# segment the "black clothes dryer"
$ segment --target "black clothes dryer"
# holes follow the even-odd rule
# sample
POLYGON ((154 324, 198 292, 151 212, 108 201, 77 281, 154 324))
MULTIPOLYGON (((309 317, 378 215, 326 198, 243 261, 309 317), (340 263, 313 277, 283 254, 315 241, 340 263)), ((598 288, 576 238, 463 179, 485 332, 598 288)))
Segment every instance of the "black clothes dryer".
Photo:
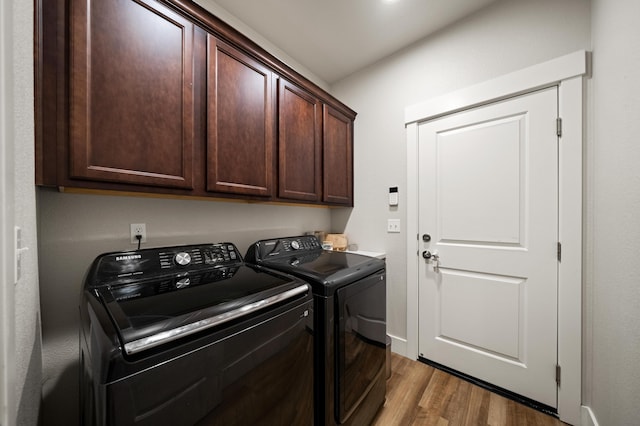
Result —
POLYGON ((386 359, 386 277, 385 264, 383 260, 351 253, 324 250, 315 236, 298 236, 258 241, 250 246, 245 257, 246 262, 283 272, 302 278, 311 285, 314 297, 314 323, 315 360, 314 365, 315 425, 369 425, 384 402, 386 385, 385 363, 386 359))
POLYGON ((312 296, 309 285, 298 278, 245 265, 235 246, 231 242, 150 249, 103 254, 94 261, 87 276, 80 301, 81 421, 82 425, 240 425, 257 424, 280 425, 307 425, 313 422, 313 378, 312 296))

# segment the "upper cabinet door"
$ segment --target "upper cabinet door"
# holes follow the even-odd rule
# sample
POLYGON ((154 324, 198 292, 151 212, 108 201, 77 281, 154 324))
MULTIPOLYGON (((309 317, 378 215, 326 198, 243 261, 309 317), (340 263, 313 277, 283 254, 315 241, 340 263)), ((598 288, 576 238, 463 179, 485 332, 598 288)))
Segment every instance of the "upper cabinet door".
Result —
POLYGON ((311 201, 319 201, 321 192, 321 159, 322 105, 319 100, 300 88, 280 78, 278 91, 279 125, 278 145, 279 153, 279 189, 278 196, 281 198, 311 201))
POLYGON ((194 95, 193 72, 194 26, 180 15, 155 1, 137 0, 113 0, 107 1, 71 0, 70 87, 70 122, 69 171, 72 178, 189 189, 193 187, 194 161, 194 95))
POLYGON ((269 197, 273 195, 275 133, 273 81, 273 75, 270 70, 249 56, 209 35, 208 39, 207 130, 207 189, 211 191, 269 197))
POLYGON ((353 120, 331 106, 324 105, 323 122, 323 174, 324 178, 323 191, 323 202, 353 206, 353 120))

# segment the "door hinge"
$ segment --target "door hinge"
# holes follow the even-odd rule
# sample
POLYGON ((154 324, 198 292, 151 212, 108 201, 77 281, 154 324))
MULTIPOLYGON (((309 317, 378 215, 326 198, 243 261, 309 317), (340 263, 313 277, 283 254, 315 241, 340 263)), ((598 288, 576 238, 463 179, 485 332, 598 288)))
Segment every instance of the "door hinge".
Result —
POLYGON ((556 120, 556 133, 558 137, 561 137, 562 135, 562 118, 558 117, 556 120))
POLYGON ((558 242, 557 245, 557 259, 560 263, 561 260, 562 254, 562 247, 560 242, 558 242))
POLYGON ((561 384, 561 367, 558 365, 556 365, 556 381, 558 388, 561 384))

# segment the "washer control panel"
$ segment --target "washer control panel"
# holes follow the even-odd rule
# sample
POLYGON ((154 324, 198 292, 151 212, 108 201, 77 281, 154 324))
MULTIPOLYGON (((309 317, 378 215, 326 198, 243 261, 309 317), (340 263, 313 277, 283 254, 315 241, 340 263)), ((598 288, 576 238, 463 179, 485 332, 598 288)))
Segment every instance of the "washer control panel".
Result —
POLYGON ((161 269, 168 269, 188 267, 227 265, 236 263, 242 261, 241 257, 234 244, 230 243, 218 243, 208 245, 170 248, 161 250, 158 253, 161 269))
MULTIPOLYGON (((92 267, 93 282, 97 283, 111 281, 132 281, 169 273, 184 273, 193 272, 214 267, 227 267, 240 264, 244 261, 233 243, 215 243, 210 244, 169 247, 103 254, 97 258, 92 267)), ((179 283, 183 285, 189 285, 187 281, 179 283)))

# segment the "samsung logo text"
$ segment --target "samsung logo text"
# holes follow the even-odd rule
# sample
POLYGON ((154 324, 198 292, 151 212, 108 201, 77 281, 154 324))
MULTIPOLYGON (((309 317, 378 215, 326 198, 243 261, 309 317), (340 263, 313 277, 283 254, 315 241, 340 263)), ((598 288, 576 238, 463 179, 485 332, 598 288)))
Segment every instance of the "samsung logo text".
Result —
POLYGON ((132 255, 116 256, 116 261, 120 261, 131 260, 140 259, 142 256, 138 254, 139 255, 132 255))

